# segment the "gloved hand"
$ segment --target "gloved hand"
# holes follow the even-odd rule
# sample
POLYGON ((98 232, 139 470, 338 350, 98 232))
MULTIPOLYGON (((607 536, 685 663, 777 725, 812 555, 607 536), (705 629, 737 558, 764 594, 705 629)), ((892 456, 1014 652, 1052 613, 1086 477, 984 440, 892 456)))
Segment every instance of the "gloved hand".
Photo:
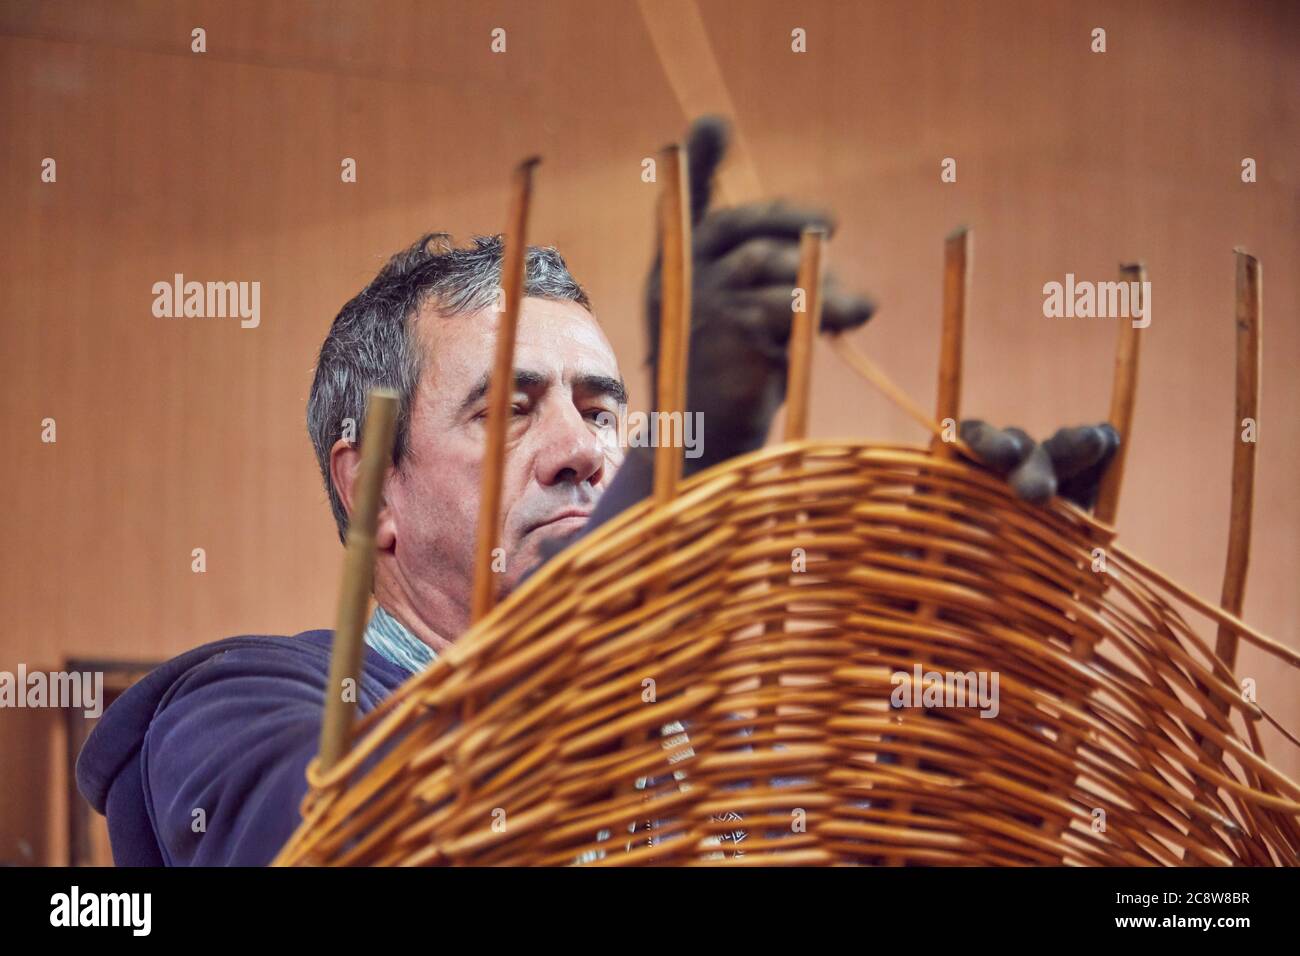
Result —
POLYGON ((1061 428, 1045 442, 1037 444, 1020 428, 998 429, 980 420, 963 420, 959 427, 960 437, 991 470, 1005 477, 1019 496, 1032 503, 1044 503, 1057 492, 1087 510, 1094 505, 1102 476, 1119 446, 1120 436, 1110 424, 1061 428))
MULTIPOLYGON (((729 129, 723 120, 706 116, 692 124, 687 143, 693 235, 692 325, 689 346, 686 411, 703 413, 704 432, 701 457, 685 460, 686 475, 763 446, 773 417, 785 398, 793 290, 797 281, 801 232, 807 226, 821 225, 830 233, 835 226, 828 215, 775 202, 745 205, 709 212, 713 175, 726 150, 729 129)), ((829 274, 823 282, 821 331, 838 332, 864 325, 875 310, 867 298, 840 293, 829 274)), ((660 262, 657 254, 647 285, 646 306, 650 365, 657 366, 660 311, 660 262)))

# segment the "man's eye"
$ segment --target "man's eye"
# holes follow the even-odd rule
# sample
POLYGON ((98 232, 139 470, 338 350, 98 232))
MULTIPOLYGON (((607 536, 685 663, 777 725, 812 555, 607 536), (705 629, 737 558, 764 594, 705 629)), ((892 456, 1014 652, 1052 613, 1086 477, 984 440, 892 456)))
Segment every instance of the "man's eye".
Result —
MULTIPOLYGON (((510 411, 512 416, 528 415, 528 408, 526 404, 516 402, 511 404, 510 411)), ((489 417, 490 411, 487 407, 485 407, 475 415, 474 418, 486 422, 489 417)))
POLYGON ((606 416, 611 420, 615 414, 607 409, 597 407, 588 410, 583 414, 587 419, 598 424, 604 424, 609 423, 601 416, 606 416))

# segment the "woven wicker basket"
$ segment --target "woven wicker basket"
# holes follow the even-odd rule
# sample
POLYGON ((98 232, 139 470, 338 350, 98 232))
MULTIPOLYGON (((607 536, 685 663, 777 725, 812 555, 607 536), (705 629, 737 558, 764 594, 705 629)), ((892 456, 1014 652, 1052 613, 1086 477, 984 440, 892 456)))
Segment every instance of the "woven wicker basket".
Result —
MULTIPOLYGON (((1195 620, 1262 647, 1293 669, 1298 655, 1166 579, 1115 544, 1113 527, 1058 499, 1045 509, 1024 504, 997 478, 945 447, 797 440, 725 463, 637 505, 558 556, 476 624, 455 648, 359 722, 350 751, 326 771, 313 764, 303 824, 277 862, 313 865, 512 864, 683 864, 1294 865, 1300 852, 1300 787, 1266 762, 1256 728, 1265 713, 1243 692, 1231 664, 1191 626, 1195 620)), ((806 356, 796 355, 791 400, 806 388, 806 356)), ((796 322, 797 348, 806 350, 810 326, 796 322)), ((961 341, 945 333, 947 369, 961 341)))

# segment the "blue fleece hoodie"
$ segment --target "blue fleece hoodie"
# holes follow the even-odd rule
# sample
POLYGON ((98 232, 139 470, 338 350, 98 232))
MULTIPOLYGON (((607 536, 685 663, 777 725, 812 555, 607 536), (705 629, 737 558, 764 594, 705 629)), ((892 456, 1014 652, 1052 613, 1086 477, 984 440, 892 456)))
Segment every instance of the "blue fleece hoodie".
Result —
MULTIPOLYGON (((331 631, 317 630, 294 636, 240 636, 207 644, 172 659, 136 684, 107 710, 84 745, 76 766, 77 787, 96 810, 106 815, 116 865, 263 865, 271 861, 300 822, 299 808, 307 789, 305 769, 317 751, 330 663, 331 631)), ((412 675, 366 647, 358 690, 359 712, 368 712, 412 675)))

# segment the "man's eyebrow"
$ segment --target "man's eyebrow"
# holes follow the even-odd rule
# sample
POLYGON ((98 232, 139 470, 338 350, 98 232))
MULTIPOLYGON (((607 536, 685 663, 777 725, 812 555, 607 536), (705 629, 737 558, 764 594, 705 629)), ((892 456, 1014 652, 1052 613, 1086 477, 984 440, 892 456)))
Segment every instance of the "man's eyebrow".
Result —
MULTIPOLYGON (((514 390, 526 390, 535 389, 548 385, 551 381, 551 377, 544 373, 529 369, 516 369, 514 373, 514 390)), ((486 396, 491 384, 491 377, 490 372, 485 372, 470 390, 460 405, 460 412, 466 412, 486 396)))
POLYGON ((624 383, 619 379, 599 374, 578 374, 574 380, 575 391, 582 391, 586 393, 604 396, 611 398, 619 404, 625 404, 627 399, 627 392, 624 383))

